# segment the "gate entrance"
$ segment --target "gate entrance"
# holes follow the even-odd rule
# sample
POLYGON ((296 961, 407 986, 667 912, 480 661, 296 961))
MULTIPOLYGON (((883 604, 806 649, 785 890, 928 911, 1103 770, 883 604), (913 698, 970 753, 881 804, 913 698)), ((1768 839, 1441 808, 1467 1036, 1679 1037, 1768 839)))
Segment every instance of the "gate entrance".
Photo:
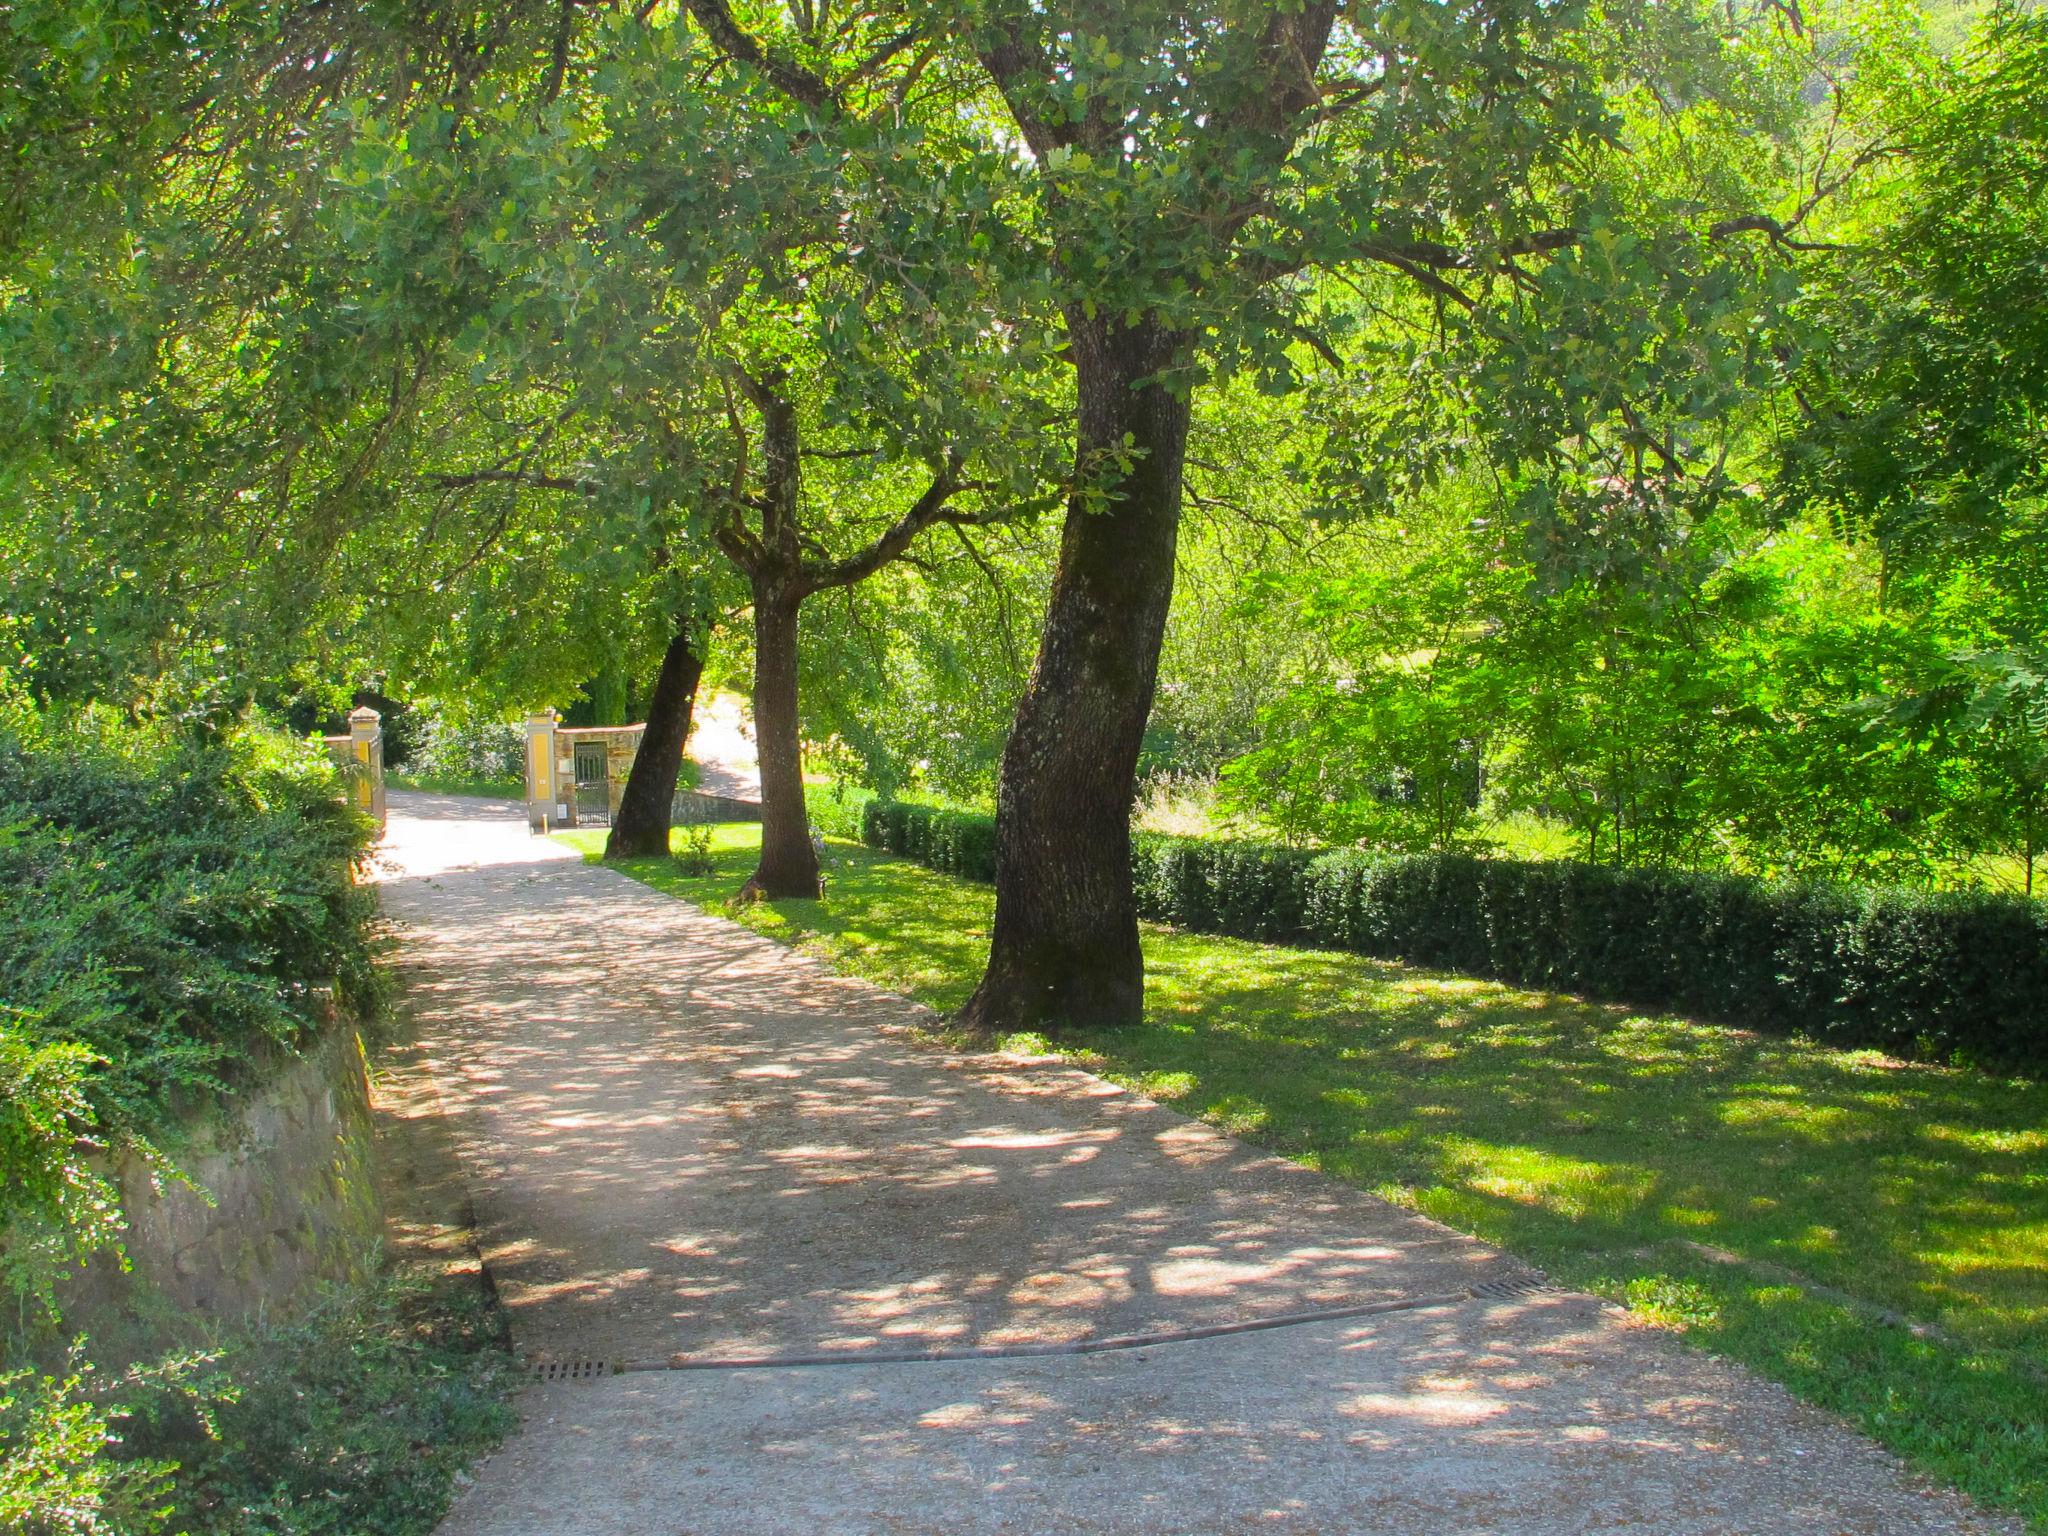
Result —
POLYGON ((539 832, 565 826, 610 825, 638 749, 645 726, 561 728, 558 715, 551 709, 532 716, 527 723, 527 810, 530 827, 539 832))
POLYGON ((600 740, 575 740, 573 759, 577 821, 582 824, 608 825, 611 818, 608 742, 600 740))

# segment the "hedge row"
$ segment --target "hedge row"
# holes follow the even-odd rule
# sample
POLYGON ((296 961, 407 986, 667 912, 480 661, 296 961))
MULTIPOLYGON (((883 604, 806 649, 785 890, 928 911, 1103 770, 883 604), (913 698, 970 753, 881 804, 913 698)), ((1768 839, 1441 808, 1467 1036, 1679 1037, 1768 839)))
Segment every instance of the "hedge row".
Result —
POLYGON ((995 818, 988 814, 944 809, 927 805, 876 798, 862 806, 861 837, 865 844, 907 857, 934 869, 987 884, 995 879, 995 818))
MULTIPOLYGON (((1342 949, 1596 997, 1929 1058, 2038 1070, 2048 1062, 2048 905, 2019 897, 1808 883, 1774 883, 1733 875, 1432 855, 1329 852, 1141 834, 1133 838, 1133 880, 1140 915, 1199 932, 1342 949)), ((986 882, 994 877, 994 822, 991 816, 875 800, 864 809, 863 841, 945 871, 986 882)))

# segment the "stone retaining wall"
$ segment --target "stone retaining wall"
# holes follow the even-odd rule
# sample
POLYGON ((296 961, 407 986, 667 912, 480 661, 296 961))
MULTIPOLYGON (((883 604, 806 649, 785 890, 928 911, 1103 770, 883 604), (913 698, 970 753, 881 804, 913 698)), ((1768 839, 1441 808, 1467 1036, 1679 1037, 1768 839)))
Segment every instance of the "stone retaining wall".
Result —
POLYGON ((199 1189, 158 1181, 140 1158, 123 1157, 113 1169, 129 1228, 125 1241, 129 1273, 101 1255, 59 1294, 67 1329, 105 1336, 137 1329, 183 1331, 179 1323, 228 1324, 292 1312, 326 1284, 361 1281, 371 1270, 382 1225, 372 1168, 372 1121, 362 1048, 354 1029, 340 1025, 312 1052, 280 1062, 255 1087, 188 1123, 178 1145, 165 1147, 174 1166, 199 1189))
POLYGON ((682 789, 676 792, 672 806, 672 821, 679 825, 731 822, 758 822, 763 818, 759 801, 749 801, 710 794, 695 790, 682 789))

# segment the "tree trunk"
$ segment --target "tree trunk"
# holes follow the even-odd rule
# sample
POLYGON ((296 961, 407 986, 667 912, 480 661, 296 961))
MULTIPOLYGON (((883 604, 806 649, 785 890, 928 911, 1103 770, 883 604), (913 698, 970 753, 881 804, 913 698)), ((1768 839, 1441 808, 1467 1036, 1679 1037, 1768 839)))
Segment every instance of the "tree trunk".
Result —
POLYGON ((767 898, 816 898, 819 893, 819 870, 804 801, 798 704, 798 620, 801 598, 798 592, 775 580, 754 582, 755 648, 756 653, 753 709, 761 785, 762 825, 761 857, 752 881, 767 898))
POLYGON ((1190 402, 1156 380, 1185 356, 1184 340, 1149 321, 1133 328, 1074 315, 1068 323, 1078 387, 1077 477, 1084 480, 1127 451, 1136 455, 1105 506, 1078 494, 1071 500, 1036 664, 1006 746, 998 790, 997 899, 989 967, 959 1020, 969 1027, 992 1031, 1136 1023, 1142 1018, 1143 968, 1131 878, 1129 828, 1136 764, 1156 685, 1158 659, 1172 588, 1190 402))
POLYGON ((668 645, 650 698, 642 741, 628 778, 603 854, 606 860, 665 855, 669 850, 673 799, 704 663, 696 647, 691 620, 686 616, 668 645))

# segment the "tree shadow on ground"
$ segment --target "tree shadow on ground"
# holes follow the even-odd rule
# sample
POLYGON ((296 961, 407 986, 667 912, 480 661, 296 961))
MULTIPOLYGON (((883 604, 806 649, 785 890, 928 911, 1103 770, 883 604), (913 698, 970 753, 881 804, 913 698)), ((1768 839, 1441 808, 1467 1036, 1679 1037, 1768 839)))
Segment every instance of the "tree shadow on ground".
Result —
MULTIPOLYGON (((2048 1086, 1774 1037, 1347 955, 1146 929, 1148 1021, 1138 1029, 1075 1032, 1058 1046, 1095 1070, 1230 1132, 1478 1235, 1758 1365, 1952 1478, 2021 1507, 2048 1505, 2048 1139, 2048 1086), (1940 1336, 1872 1325, 1873 1308, 1936 1326, 1940 1336)), ((851 845, 834 845, 828 899, 733 911, 718 905, 750 868, 746 829, 722 830, 717 873, 687 881, 652 861, 626 872, 944 1011, 966 1000, 986 955, 993 892, 851 845)))

